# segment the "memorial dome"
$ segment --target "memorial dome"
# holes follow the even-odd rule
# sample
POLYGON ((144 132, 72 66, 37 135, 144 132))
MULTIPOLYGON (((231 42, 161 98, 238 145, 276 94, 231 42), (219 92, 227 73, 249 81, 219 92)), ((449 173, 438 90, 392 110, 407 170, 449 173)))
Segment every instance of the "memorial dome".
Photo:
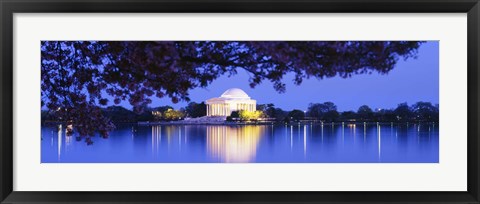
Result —
POLYGON ((221 98, 225 98, 240 99, 249 99, 250 97, 242 90, 238 88, 233 88, 226 90, 221 96, 221 98))

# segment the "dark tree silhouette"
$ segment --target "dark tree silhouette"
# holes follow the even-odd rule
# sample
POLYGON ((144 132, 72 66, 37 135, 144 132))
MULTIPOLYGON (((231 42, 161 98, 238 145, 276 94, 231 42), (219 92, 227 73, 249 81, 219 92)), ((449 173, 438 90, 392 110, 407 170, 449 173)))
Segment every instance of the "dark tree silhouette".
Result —
POLYGON ((133 112, 128 110, 123 107, 119 106, 110 106, 104 109, 103 110, 103 114, 115 122, 135 122, 137 118, 136 119, 136 115, 133 112))
POLYGON ((186 112, 188 117, 196 118, 197 117, 201 117, 206 115, 206 104, 203 102, 200 103, 190 102, 186 108, 185 109, 186 112))
POLYGON ((394 111, 395 115, 397 116, 397 120, 402 121, 408 121, 412 119, 412 115, 413 115, 411 108, 409 107, 407 103, 400 103, 402 104, 398 104, 397 108, 394 111))
POLYGON ((355 120, 357 118, 357 114, 353 111, 346 111, 342 112, 340 116, 342 118, 340 119, 344 121, 355 120))
POLYGON ((232 111, 230 116, 233 118, 239 118, 240 117, 239 112, 240 111, 232 111))
POLYGON ((411 106, 417 120, 432 121, 438 121, 439 119, 439 109, 437 108, 438 107, 433 105, 429 102, 418 102, 411 106))
POLYGON ((332 102, 325 102, 321 104, 319 103, 310 103, 308 109, 307 116, 312 117, 322 120, 329 121, 334 121, 339 117, 339 113, 337 111, 337 106, 332 102))
POLYGON ((257 104, 255 109, 263 112, 263 117, 269 117, 274 118, 275 116, 275 108, 274 104, 270 103, 266 104, 257 104))
POLYGON ((379 111, 374 113, 374 119, 375 117, 377 121, 387 122, 391 122, 398 121, 397 118, 397 117, 394 112, 394 110, 388 109, 382 109, 379 111))
POLYGON ((297 109, 293 109, 295 110, 290 111, 287 116, 287 119, 294 121, 298 121, 304 119, 305 117, 305 113, 302 111, 297 109))
POLYGON ((277 116, 277 112, 274 104, 270 103, 268 104, 266 104, 266 108, 263 110, 262 110, 266 115, 268 117, 272 118, 276 118, 277 116))
POLYGON ((124 100, 129 102, 139 114, 151 101, 152 97, 169 97, 174 104, 181 100, 189 101, 189 90, 198 87, 206 87, 214 80, 222 75, 235 75, 240 68, 250 73, 250 84, 252 88, 266 80, 271 81, 278 92, 286 92, 286 87, 282 79, 286 73, 295 73, 295 84, 301 84, 303 79, 313 77, 320 79, 337 76, 345 78, 353 75, 376 72, 385 74, 392 70, 399 59, 415 56, 417 50, 421 43, 416 41, 330 41, 326 42, 264 41, 156 41, 44 41, 41 44, 42 106, 46 106, 59 120, 71 121, 78 130, 79 134, 88 138, 98 132, 106 138, 115 125, 101 113, 101 108, 109 103, 108 98, 112 98, 115 105, 124 100))
POLYGON ((374 115, 373 111, 370 107, 366 105, 361 105, 363 106, 360 106, 357 112, 357 116, 360 117, 358 118, 364 121, 367 120, 372 120, 374 115))

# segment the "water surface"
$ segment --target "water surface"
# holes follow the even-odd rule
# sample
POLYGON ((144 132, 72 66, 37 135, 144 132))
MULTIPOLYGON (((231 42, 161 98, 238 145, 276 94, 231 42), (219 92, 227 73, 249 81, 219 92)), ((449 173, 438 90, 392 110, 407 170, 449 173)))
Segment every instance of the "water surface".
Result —
POLYGON ((46 125, 42 126, 41 157, 42 163, 180 163, 217 162, 296 163, 376 163, 380 162, 389 163, 439 163, 439 139, 438 124, 394 124, 390 123, 378 124, 374 123, 368 124, 359 123, 355 124, 326 124, 272 125, 163 125, 140 126, 133 124, 117 125, 116 129, 110 133, 109 138, 93 137, 94 145, 88 145, 83 141, 76 141, 76 135, 66 136, 64 127, 59 129, 57 125, 46 125))

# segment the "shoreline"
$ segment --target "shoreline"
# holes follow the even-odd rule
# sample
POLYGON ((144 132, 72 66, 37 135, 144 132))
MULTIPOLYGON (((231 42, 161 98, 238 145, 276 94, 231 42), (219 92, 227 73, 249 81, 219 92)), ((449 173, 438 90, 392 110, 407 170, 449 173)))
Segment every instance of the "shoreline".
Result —
POLYGON ((227 122, 229 121, 221 122, 205 122, 193 123, 181 121, 168 121, 170 122, 164 121, 166 122, 137 122, 136 125, 326 125, 365 125, 375 125, 380 124, 378 125, 407 124, 438 124, 439 122, 428 121, 416 122, 370 122, 372 121, 366 122, 310 122, 291 122, 287 123, 281 122, 227 122))
MULTIPOLYGON (((377 122, 367 121, 363 122, 359 121, 337 122, 315 122, 309 121, 291 122, 287 123, 283 122, 262 121, 258 122, 233 122, 229 121, 215 122, 198 122, 176 121, 158 121, 154 122, 144 121, 140 121, 136 122, 113 122, 119 125, 123 124, 127 124, 143 126, 158 125, 245 125, 243 126, 250 125, 322 125, 326 126, 331 125, 365 125, 396 125, 401 124, 406 125, 410 124, 414 125, 419 124, 439 124, 439 122, 431 121, 402 122, 377 122)), ((42 124, 65 124, 65 122, 53 121, 42 121, 42 124)))

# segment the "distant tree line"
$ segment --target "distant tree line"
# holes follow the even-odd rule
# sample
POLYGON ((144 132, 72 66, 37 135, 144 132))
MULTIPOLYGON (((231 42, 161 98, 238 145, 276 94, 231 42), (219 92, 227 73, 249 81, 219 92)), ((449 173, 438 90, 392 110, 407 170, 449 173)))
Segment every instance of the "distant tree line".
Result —
MULTIPOLYGON (((149 107, 147 106, 141 108, 145 110, 140 113, 125 108, 121 106, 110 106, 101 109, 102 113, 112 121, 118 123, 125 123, 143 121, 165 121, 180 120, 186 117, 198 117, 206 115, 206 106, 203 102, 199 103, 191 102, 184 108, 177 110, 170 106, 149 107)), ((61 118, 56 117, 56 116, 52 111, 42 110, 42 121, 61 121, 61 118)))
MULTIPOLYGON (((358 108, 357 111, 347 111, 339 112, 335 104, 331 102, 325 102, 323 103, 313 103, 309 104, 307 111, 295 110, 288 112, 287 117, 283 120, 288 121, 292 120, 296 121, 301 120, 317 120, 325 122, 338 122, 353 121, 370 122, 374 121, 379 122, 438 122, 439 118, 439 104, 434 105, 429 102, 418 102, 410 106, 406 103, 402 103, 393 109, 378 109, 374 110, 367 105, 363 105, 358 108)), ((282 110, 275 110, 277 115, 282 110)))
POLYGON ((257 105, 256 117, 246 117, 243 115, 252 115, 252 112, 245 111, 233 112, 229 119, 233 120, 238 117, 241 120, 256 120, 260 118, 267 118, 279 122, 289 122, 305 120, 327 122, 348 122, 346 121, 377 122, 439 122, 439 104, 434 105, 429 102, 418 102, 410 106, 406 103, 402 103, 393 109, 378 109, 374 110, 367 105, 363 105, 358 108, 357 111, 347 111, 341 112, 337 110, 337 106, 332 102, 325 102, 323 103, 310 103, 307 110, 304 111, 296 109, 290 111, 286 111, 275 107, 274 104, 261 104, 257 105))
MULTIPOLYGON (((257 111, 247 111, 245 110, 235 111, 226 119, 232 121, 236 120, 241 121, 253 121, 261 119, 267 119, 271 121, 282 122, 292 122, 304 120, 328 122, 345 122, 349 121, 372 122, 435 122, 439 120, 439 104, 434 105, 429 102, 418 102, 410 106, 406 103, 398 104, 397 108, 389 109, 373 109, 366 105, 362 105, 355 111, 345 111, 341 112, 337 110, 337 106, 332 102, 326 102, 322 103, 310 103, 307 110, 304 111, 296 109, 289 111, 277 108, 272 103, 266 104, 258 104, 256 107, 257 111)), ((203 102, 199 103, 191 102, 186 107, 176 110, 170 106, 161 106, 152 108, 147 106, 143 107, 145 111, 138 113, 120 106, 110 106, 102 109, 102 113, 113 121, 118 122, 161 121, 172 121, 185 119, 186 117, 193 118, 206 116, 206 104, 203 102)), ((57 118, 49 111, 42 111, 42 121, 60 121, 61 119, 57 118)))

